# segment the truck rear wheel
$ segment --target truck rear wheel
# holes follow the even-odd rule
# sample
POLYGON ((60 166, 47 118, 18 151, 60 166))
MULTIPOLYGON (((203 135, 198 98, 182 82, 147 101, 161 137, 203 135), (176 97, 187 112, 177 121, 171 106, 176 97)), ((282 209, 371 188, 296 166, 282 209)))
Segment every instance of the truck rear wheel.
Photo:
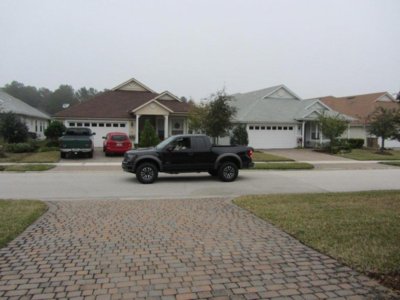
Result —
POLYGON ((157 179, 158 175, 158 170, 156 166, 152 163, 146 162, 144 162, 137 167, 136 172, 136 176, 138 181, 144 184, 150 184, 154 182, 157 179))
POLYGON ((225 162, 219 167, 218 171, 218 175, 221 181, 227 182, 231 182, 235 180, 237 178, 238 174, 238 168, 236 164, 232 162, 225 162))
POLYGON ((64 159, 65 157, 66 159, 66 153, 64 152, 60 152, 60 157, 64 159))

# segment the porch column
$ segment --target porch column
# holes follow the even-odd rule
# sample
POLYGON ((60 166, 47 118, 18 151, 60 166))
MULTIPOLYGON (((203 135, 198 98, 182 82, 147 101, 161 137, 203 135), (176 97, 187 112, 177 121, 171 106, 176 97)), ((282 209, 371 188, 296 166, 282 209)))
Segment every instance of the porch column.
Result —
POLYGON ((135 131, 135 143, 138 144, 139 144, 139 120, 141 115, 136 115, 135 131))
POLYGON ((168 127, 169 123, 169 119, 168 115, 165 115, 164 118, 164 139, 168 138, 169 126, 168 127))
POLYGON ((351 138, 350 137, 350 124, 348 124, 347 129, 347 139, 351 138))
POLYGON ((319 137, 320 143, 321 148, 322 146, 322 132, 320 124, 318 124, 319 137))
POLYGON ((302 121, 302 148, 304 148, 305 142, 305 121, 302 121))

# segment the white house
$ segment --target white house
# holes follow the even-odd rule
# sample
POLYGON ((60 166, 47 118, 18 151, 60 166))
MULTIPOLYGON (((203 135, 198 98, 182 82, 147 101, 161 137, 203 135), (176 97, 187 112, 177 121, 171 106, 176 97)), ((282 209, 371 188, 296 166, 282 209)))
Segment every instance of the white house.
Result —
MULTIPOLYGON (((255 148, 260 149, 285 148, 308 147, 313 147, 324 142, 317 120, 321 114, 335 115, 339 114, 318 99, 302 99, 283 84, 273 87, 245 93, 240 93, 232 95, 232 105, 236 107, 237 111, 235 123, 239 123, 246 124, 249 138, 249 144, 255 148)), ((346 119, 350 120, 349 116, 341 115, 346 119)))
POLYGON ((50 116, 29 105, 21 100, 14 97, 0 90, 0 112, 12 112, 18 116, 19 116, 20 120, 26 124, 30 133, 36 133, 37 138, 41 139, 45 138, 44 132, 48 125, 50 120, 50 116))

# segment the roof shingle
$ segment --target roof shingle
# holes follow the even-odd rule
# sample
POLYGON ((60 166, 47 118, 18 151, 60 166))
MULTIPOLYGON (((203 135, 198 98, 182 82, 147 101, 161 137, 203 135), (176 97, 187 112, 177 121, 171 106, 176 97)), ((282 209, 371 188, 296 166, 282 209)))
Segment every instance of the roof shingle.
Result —
MULTIPOLYGON (((159 94, 150 92, 134 91, 124 91, 118 90, 116 91, 107 91, 89 100, 71 107, 55 114, 55 117, 84 118, 130 118, 133 116, 129 113, 136 108, 148 102, 158 96, 159 94)), ((171 109, 173 112, 180 113, 185 113, 189 111, 189 104, 173 100, 156 100, 171 109)))

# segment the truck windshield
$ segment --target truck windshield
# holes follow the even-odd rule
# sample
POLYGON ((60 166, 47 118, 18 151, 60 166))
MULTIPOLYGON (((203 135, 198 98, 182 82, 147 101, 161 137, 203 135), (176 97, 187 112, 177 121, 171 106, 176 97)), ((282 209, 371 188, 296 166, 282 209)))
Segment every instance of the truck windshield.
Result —
POLYGON ((172 136, 168 138, 160 143, 155 147, 157 150, 161 150, 162 149, 166 146, 176 138, 176 136, 172 136))
POLYGON ((67 129, 65 135, 76 136, 91 136, 91 130, 86 128, 75 128, 73 129, 67 129))

